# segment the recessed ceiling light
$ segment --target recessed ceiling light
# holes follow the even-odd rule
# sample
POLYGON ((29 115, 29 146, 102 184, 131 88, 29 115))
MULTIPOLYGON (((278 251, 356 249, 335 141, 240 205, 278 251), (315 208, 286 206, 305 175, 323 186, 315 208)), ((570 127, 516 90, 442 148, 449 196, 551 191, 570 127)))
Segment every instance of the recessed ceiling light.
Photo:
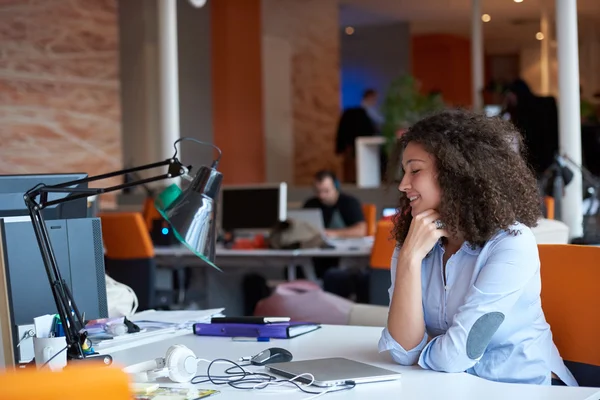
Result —
POLYGON ((345 32, 347 35, 351 35, 354 34, 355 30, 352 26, 349 26, 345 28, 345 32))
POLYGON ((483 14, 481 18, 483 22, 487 22, 491 21, 491 16, 488 14, 483 14))
POLYGON ((537 32, 535 36, 537 40, 541 40, 540 41, 544 39, 544 34, 541 32, 537 32))
POLYGON ((514 0, 515 3, 519 3, 523 2, 523 0, 514 0))

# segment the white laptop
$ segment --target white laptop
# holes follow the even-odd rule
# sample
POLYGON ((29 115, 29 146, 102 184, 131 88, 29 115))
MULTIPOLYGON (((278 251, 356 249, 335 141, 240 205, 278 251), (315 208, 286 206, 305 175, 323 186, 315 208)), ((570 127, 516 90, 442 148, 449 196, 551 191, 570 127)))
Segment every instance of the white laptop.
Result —
POLYGON ((325 228, 323 218, 323 214, 321 209, 310 208, 308 209, 296 209, 287 211, 287 218, 289 219, 306 222, 313 226, 321 232, 325 232, 325 228))
MULTIPOLYGON (((377 367, 367 364, 349 359, 348 358, 328 358, 288 362, 268 364, 264 366, 272 373, 289 378, 297 377, 302 374, 312 374, 314 377, 313 385, 321 387, 329 387, 337 385, 343 385, 350 380, 356 384, 397 380, 401 380, 401 373, 377 367)), ((311 383, 311 377, 304 375, 295 380, 305 383, 311 383)))
POLYGON ((303 221, 308 223, 317 229, 321 233, 323 238, 328 245, 339 250, 357 250, 372 246, 373 242, 373 237, 357 238, 330 238, 325 235, 325 228, 323 220, 323 214, 321 209, 296 209, 287 211, 287 218, 294 220, 303 221))

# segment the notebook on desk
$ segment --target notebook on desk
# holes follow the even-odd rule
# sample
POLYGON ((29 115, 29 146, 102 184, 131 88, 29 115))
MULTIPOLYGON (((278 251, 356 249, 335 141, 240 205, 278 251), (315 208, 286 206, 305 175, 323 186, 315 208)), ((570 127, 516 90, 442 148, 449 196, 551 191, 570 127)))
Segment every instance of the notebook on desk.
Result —
POLYGON ((303 322, 279 322, 277 323, 256 324, 238 323, 198 323, 193 325, 193 333, 200 336, 246 337, 265 337, 283 339, 293 338, 320 328, 319 324, 303 322))

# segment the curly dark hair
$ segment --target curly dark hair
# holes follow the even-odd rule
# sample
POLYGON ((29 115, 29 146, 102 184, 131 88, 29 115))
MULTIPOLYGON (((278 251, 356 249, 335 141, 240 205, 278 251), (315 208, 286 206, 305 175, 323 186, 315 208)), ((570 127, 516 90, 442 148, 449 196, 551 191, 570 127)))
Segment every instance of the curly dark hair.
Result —
MULTIPOLYGON (((521 135, 511 123, 498 118, 490 118, 482 114, 461 110, 445 110, 417 122, 400 138, 390 161, 392 166, 400 167, 402 154, 409 142, 418 143, 434 157, 437 170, 437 177, 441 192, 440 217, 451 234, 461 233, 465 240, 473 246, 481 246, 500 230, 509 230, 516 221, 533 228, 541 214, 541 199, 533 172, 526 163, 524 155, 525 151, 521 135)), ((412 219, 409 202, 403 193, 400 197, 393 233, 398 243, 402 244, 407 235, 412 219)))

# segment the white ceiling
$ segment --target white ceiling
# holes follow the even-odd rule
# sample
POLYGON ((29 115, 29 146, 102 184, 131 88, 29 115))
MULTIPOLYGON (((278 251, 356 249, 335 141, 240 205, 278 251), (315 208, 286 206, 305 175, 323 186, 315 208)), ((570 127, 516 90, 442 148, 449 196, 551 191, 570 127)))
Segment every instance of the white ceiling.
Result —
MULTIPOLYGON (((470 34, 472 0, 341 0, 340 26, 356 26, 356 34, 360 34, 360 26, 384 24, 399 21, 409 22, 412 34, 437 33, 449 33, 466 36, 470 34)), ((550 16, 554 15, 555 0, 524 0, 520 3, 516 3, 512 0, 481 0, 482 13, 491 15, 491 21, 484 24, 485 46, 493 52, 506 52, 517 51, 521 46, 536 44, 535 33, 540 30, 539 23, 543 5, 547 6, 550 16)), ((577 0, 580 29, 600 20, 600 0, 577 0)))

